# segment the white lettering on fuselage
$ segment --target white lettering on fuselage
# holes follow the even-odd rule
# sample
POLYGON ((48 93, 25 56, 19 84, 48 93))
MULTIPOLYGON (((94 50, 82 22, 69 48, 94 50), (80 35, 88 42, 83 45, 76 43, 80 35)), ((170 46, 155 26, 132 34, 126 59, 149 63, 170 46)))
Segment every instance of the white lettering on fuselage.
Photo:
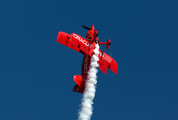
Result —
POLYGON ((85 54, 84 59, 84 73, 87 73, 88 71, 88 67, 87 69, 88 63, 88 56, 89 55, 85 54))
POLYGON ((76 40, 77 39, 85 45, 88 46, 88 44, 86 40, 81 38, 81 37, 76 34, 73 34, 73 36, 76 40))

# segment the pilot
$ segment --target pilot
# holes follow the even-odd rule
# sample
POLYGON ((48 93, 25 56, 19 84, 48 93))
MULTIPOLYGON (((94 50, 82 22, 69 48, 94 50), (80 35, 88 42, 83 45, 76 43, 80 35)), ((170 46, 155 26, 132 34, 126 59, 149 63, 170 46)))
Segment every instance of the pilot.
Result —
POLYGON ((97 30, 94 30, 94 25, 92 25, 90 29, 89 31, 88 29, 86 36, 86 40, 88 40, 91 44, 94 40, 95 41, 98 43, 99 39, 98 38, 98 34, 97 30))

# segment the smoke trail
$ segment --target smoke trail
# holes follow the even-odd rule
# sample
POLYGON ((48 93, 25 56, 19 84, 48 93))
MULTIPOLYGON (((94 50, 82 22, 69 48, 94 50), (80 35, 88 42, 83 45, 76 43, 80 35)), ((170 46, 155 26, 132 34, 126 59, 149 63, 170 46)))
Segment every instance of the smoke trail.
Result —
POLYGON ((78 120, 90 120, 92 113, 93 108, 92 106, 94 97, 95 97, 96 88, 95 86, 97 82, 97 78, 96 73, 99 71, 95 68, 99 66, 97 62, 99 60, 98 56, 99 52, 99 45, 97 44, 96 43, 95 47, 93 56, 92 56, 90 65, 87 78, 86 86, 83 96, 82 100, 81 109, 79 112, 79 116, 78 120))

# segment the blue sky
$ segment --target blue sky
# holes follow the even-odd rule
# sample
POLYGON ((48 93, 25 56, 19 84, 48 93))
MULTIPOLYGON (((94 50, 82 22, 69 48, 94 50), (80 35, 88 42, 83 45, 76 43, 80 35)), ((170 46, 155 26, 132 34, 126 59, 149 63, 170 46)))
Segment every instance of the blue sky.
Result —
MULTIPOLYGON (((71 91, 75 83, 73 80, 73 75, 81 75, 81 64, 83 55, 63 45, 56 42, 57 35, 59 31, 79 34, 85 38, 86 30, 81 27, 82 24, 90 27, 93 23, 97 29, 103 28, 105 31, 99 31, 99 37, 100 41, 106 41, 110 38, 112 43, 109 49, 106 53, 112 56, 117 62, 119 67, 119 74, 115 74, 109 70, 106 75, 100 71, 98 75, 98 79, 96 96, 94 100, 94 107, 92 120, 178 120, 178 74, 178 46, 178 33, 178 13, 178 0, 169 0, 137 0, 133 1, 125 0, 96 1, 92 0, 80 0, 76 1, 70 0, 66 1, 54 0, 32 0, 28 1, 18 0, 1 0, 0 3, 0 67, 0 120, 76 120, 78 116, 79 105, 83 95, 71 91)), ((106 51, 105 46, 100 46, 102 50, 106 51)))

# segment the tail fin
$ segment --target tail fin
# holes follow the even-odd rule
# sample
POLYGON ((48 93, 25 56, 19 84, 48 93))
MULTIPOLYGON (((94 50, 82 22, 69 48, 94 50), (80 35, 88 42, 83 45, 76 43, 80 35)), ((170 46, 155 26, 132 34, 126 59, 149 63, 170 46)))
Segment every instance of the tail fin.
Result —
POLYGON ((74 86, 73 91, 76 92, 83 93, 84 91, 84 85, 82 80, 82 76, 78 75, 74 75, 73 79, 77 84, 74 86))

